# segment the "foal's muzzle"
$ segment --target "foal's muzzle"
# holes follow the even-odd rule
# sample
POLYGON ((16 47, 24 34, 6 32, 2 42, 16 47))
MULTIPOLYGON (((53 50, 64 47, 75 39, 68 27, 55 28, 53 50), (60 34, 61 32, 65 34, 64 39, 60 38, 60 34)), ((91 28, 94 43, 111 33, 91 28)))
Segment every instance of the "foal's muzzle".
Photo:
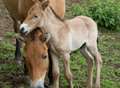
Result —
POLYGON ((27 35, 29 32, 29 28, 27 24, 23 23, 22 25, 21 23, 20 29, 21 30, 19 30, 22 35, 27 35))
POLYGON ((38 88, 44 88, 44 86, 37 86, 39 87, 35 87, 38 88))
POLYGON ((40 80, 39 82, 38 80, 32 88, 45 88, 44 85, 44 81, 40 80))
POLYGON ((23 26, 20 30, 20 32, 22 35, 26 35, 28 32, 23 26))

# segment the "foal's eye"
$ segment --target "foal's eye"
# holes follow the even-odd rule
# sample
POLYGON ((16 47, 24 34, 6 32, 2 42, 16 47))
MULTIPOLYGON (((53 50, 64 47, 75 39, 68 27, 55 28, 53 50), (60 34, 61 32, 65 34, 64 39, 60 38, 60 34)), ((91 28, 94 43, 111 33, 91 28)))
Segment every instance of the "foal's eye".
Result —
POLYGON ((45 59, 49 56, 47 54, 43 54, 42 57, 44 59, 45 59))
POLYGON ((33 18, 37 18, 39 17, 35 15, 34 17, 33 15, 33 18))

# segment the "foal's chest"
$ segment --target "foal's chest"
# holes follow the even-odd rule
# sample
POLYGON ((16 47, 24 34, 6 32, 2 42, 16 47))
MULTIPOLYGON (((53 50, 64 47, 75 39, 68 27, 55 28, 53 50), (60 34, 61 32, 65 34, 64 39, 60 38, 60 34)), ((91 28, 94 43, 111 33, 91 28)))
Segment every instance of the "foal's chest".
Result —
POLYGON ((61 55, 66 52, 70 52, 70 50, 69 45, 68 47, 66 43, 63 43, 63 40, 60 40, 56 41, 53 39, 51 39, 49 43, 50 44, 50 48, 52 51, 53 52, 58 55, 60 56, 61 55))

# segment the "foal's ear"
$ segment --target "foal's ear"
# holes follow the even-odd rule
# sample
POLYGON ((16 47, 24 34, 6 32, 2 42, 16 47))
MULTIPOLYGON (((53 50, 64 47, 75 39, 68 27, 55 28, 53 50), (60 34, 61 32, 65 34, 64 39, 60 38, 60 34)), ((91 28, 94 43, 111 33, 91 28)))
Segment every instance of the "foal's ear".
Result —
POLYGON ((42 7, 44 11, 49 4, 49 0, 43 0, 42 3, 42 7))
POLYGON ((39 38, 43 41, 41 42, 47 43, 49 41, 51 37, 50 33, 44 33, 42 37, 43 38, 39 38))

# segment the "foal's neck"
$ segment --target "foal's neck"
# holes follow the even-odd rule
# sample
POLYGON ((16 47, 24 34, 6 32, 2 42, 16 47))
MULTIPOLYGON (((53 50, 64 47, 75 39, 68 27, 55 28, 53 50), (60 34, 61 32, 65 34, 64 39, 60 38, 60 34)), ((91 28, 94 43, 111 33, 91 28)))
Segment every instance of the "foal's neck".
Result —
POLYGON ((58 18, 56 16, 53 12, 51 8, 49 6, 47 9, 46 7, 45 13, 47 17, 46 22, 46 27, 45 28, 49 31, 55 31, 53 32, 57 31, 56 32, 60 30, 64 30, 65 22, 66 21, 62 21, 58 18))

